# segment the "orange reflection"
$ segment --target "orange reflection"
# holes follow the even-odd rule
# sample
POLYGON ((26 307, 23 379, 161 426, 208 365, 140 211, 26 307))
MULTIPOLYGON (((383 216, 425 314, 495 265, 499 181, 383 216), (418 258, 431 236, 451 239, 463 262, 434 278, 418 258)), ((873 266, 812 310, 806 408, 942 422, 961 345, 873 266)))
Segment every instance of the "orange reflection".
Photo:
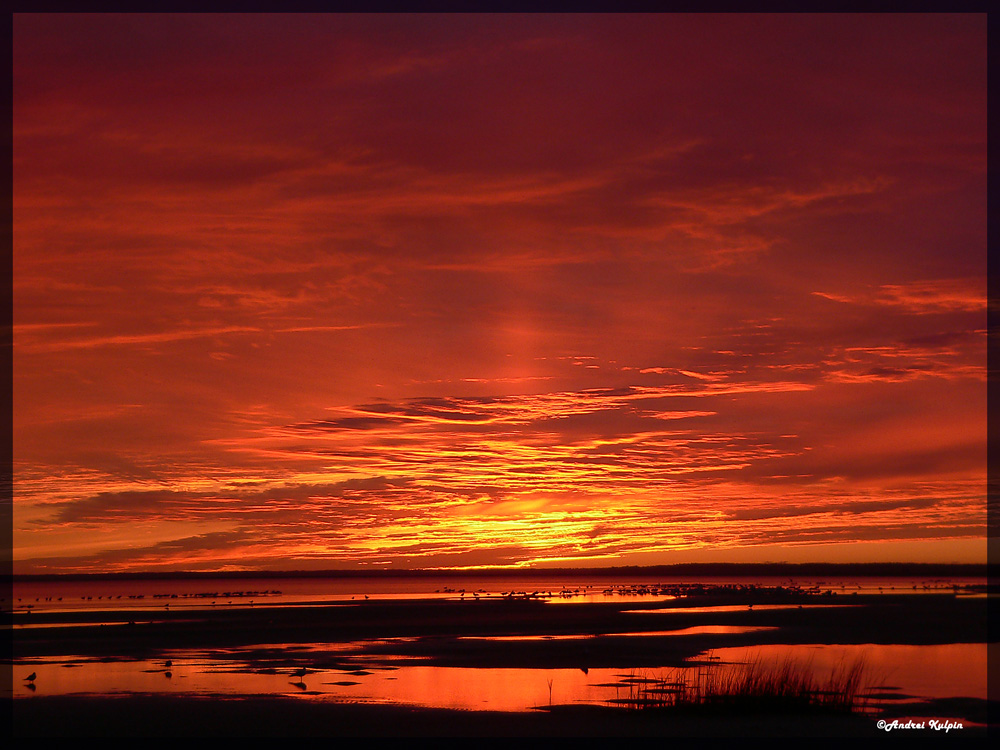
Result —
MULTIPOLYGON (((107 662, 87 660, 41 660, 14 664, 13 696, 21 699, 32 695, 172 693, 247 695, 299 695, 315 699, 386 702, 466 710, 524 711, 551 703, 607 703, 636 672, 617 668, 567 669, 509 669, 442 667, 407 664, 394 667, 307 669, 300 677, 294 668, 255 672, 245 666, 196 656, 174 656, 169 666, 163 660, 107 662), (30 672, 37 675, 32 684, 25 679, 30 672)), ((727 665, 755 659, 779 662, 788 659, 808 666, 819 679, 863 656, 868 686, 923 698, 986 697, 986 644, 952 644, 925 646, 863 644, 859 645, 776 645, 716 649, 710 654, 721 662, 715 669, 727 669, 727 665)))

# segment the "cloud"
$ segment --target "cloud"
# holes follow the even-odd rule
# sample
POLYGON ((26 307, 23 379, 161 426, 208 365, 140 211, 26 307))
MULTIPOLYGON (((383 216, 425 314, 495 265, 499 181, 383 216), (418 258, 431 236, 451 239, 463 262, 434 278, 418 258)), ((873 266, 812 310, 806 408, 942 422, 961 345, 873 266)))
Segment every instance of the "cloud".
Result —
POLYGON ((975 537, 968 515, 983 499, 986 393, 986 23, 978 14, 815 17, 770 15, 270 15, 80 16, 21 14, 14 19, 13 175, 14 415, 19 560, 74 544, 82 565, 99 565, 86 545, 107 544, 109 566, 129 566, 125 537, 133 534, 135 566, 231 566, 524 563, 536 560, 672 559, 677 551, 763 545, 770 539, 796 544, 911 534, 950 526, 975 537))
POLYGON ((834 514, 855 515, 871 514, 894 511, 902 509, 924 509, 946 504, 949 500, 938 498, 905 498, 907 499, 873 500, 860 500, 848 502, 832 502, 804 507, 794 506, 775 506, 763 508, 737 510, 727 515, 734 521, 748 521, 765 519, 834 514))
POLYGON ((166 343, 202 338, 215 337, 231 334, 245 334, 259 332, 259 329, 245 326, 226 326, 214 328, 114 335, 85 338, 66 339, 54 341, 18 344, 22 352, 57 352, 70 350, 117 346, 146 346, 151 344, 166 343))
POLYGON ((986 311, 986 293, 981 281, 973 279, 946 279, 900 285, 882 285, 877 300, 878 304, 899 306, 919 314, 956 311, 973 312, 986 311))
POLYGON ((883 284, 875 291, 856 296, 823 292, 812 292, 817 296, 844 303, 893 307, 918 315, 964 312, 985 312, 987 304, 985 285, 981 279, 969 278, 938 279, 900 284, 883 284))

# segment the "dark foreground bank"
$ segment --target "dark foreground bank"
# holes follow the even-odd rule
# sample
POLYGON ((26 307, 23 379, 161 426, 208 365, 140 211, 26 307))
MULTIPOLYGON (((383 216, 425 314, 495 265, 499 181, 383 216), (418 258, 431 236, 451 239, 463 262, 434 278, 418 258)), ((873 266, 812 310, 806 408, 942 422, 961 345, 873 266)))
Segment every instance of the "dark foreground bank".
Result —
MULTIPOLYGON (((776 715, 688 716, 625 711, 597 706, 558 706, 550 710, 519 713, 456 711, 389 705, 349 704, 278 697, 212 697, 132 695, 121 697, 36 697, 14 701, 13 729, 15 737, 193 737, 216 736, 242 737, 375 736, 398 737, 656 737, 856 737, 892 735, 878 728, 876 719, 862 716, 788 716, 776 715)), ((948 732, 965 736, 985 736, 985 729, 972 727, 948 732)), ((917 733, 939 734, 928 728, 917 733)))

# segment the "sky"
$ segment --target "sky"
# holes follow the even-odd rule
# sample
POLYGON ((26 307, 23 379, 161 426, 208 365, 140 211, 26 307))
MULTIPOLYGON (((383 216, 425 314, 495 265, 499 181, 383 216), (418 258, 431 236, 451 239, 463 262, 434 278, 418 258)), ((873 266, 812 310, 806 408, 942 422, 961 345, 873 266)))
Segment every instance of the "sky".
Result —
POLYGON ((686 562, 983 562, 986 558, 986 14, 413 15, 53 14, 13 17, 14 570, 21 573, 652 565, 686 562))

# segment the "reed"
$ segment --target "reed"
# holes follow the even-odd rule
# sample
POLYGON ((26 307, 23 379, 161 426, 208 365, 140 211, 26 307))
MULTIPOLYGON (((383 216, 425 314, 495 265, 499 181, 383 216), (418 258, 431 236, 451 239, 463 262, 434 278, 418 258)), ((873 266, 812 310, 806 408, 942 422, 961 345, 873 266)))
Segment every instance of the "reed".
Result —
POLYGON ((720 663, 717 657, 710 657, 695 667, 674 670, 664 675, 654 676, 633 673, 624 683, 626 695, 620 695, 610 702, 636 710, 677 710, 719 712, 789 712, 852 713, 864 711, 868 706, 872 690, 864 657, 849 663, 845 662, 833 669, 825 680, 818 678, 812 665, 788 658, 777 662, 767 662, 759 658, 732 665, 720 663))

